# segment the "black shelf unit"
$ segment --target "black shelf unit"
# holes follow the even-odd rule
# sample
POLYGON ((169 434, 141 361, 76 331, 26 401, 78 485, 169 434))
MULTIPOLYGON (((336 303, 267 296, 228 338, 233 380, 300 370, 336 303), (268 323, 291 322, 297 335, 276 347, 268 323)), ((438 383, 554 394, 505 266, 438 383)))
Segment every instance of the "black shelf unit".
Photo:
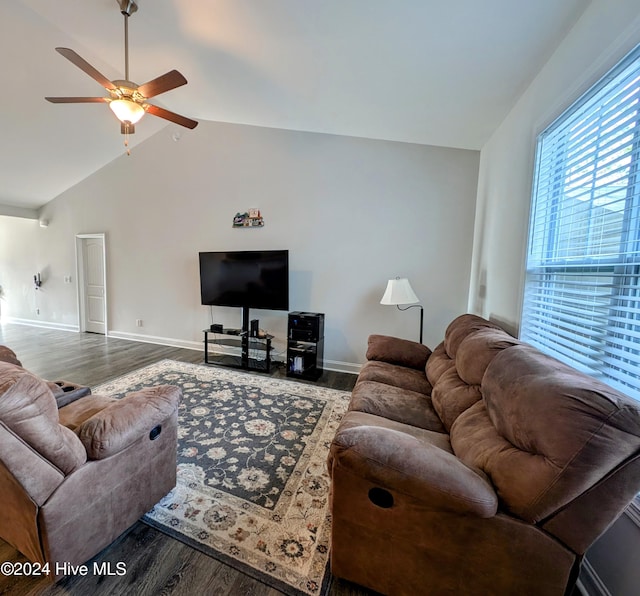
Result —
POLYGON ((287 351, 287 376, 309 380, 318 380, 323 372, 324 344, 324 314, 295 311, 288 314, 287 351))
POLYGON ((271 356, 273 335, 267 334, 263 337, 253 337, 249 335, 248 328, 248 312, 243 315, 243 330, 225 329, 221 332, 214 332, 209 329, 203 330, 204 336, 204 360, 206 364, 214 364, 268 373, 271 369, 271 356), (210 354, 209 346, 231 346, 240 349, 240 355, 226 354, 210 354), (254 357, 264 352, 264 358, 254 357))

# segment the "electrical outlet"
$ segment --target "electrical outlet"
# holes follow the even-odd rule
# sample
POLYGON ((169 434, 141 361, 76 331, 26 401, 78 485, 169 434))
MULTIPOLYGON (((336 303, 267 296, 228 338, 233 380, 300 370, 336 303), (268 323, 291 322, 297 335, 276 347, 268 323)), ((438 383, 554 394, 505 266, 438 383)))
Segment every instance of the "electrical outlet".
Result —
POLYGON ((38 308, 36 308, 36 314, 39 315, 40 313, 40 309, 38 308))
POLYGON ((143 325, 143 320, 141 319, 136 319, 136 326, 138 327, 142 327, 143 325))

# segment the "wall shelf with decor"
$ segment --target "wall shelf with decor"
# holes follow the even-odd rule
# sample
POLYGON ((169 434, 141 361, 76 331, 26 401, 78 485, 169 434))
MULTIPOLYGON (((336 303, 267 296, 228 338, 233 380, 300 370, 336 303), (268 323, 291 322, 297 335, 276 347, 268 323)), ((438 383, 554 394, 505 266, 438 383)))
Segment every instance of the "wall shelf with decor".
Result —
POLYGON ((247 228, 264 227, 264 220, 259 210, 257 209, 250 209, 246 212, 242 213, 238 212, 234 217, 232 227, 235 228, 247 228))

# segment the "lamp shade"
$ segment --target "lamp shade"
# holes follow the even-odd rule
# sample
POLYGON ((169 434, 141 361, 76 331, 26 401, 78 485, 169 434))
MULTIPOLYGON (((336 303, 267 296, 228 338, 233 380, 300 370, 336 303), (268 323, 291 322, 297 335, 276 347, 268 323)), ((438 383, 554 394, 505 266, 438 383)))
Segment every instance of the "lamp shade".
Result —
POLYGON ((127 99, 118 99, 110 101, 109 106, 120 121, 124 123, 127 122, 134 124, 138 122, 145 113, 144 107, 134 101, 127 99))
POLYGON ((420 302, 412 288, 407 278, 394 278, 396 279, 389 280, 385 291, 380 303, 384 305, 413 304, 420 302))

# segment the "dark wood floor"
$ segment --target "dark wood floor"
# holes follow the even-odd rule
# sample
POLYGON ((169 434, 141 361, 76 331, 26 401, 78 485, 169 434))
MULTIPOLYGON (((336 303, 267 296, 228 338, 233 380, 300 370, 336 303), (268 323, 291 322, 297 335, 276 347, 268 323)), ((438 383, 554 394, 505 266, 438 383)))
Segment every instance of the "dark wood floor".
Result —
MULTIPOLYGON (((118 562, 126 562, 126 576, 74 576, 50 586, 44 579, 0 576, 0 595, 30 596, 87 595, 105 596, 126 595, 144 596, 154 594, 195 596, 217 595, 278 596, 280 592, 257 581, 138 521, 134 527, 96 557, 95 562, 110 562, 113 569, 118 562)), ((0 344, 13 348, 26 369, 48 380, 65 380, 93 386, 164 358, 196 363, 203 363, 203 352, 108 338, 101 335, 57 331, 6 323, 0 325, 0 344)), ((355 375, 326 371, 317 384, 350 391, 355 381, 355 375)), ((342 580, 333 579, 329 594, 333 596, 365 596, 373 593, 342 580)), ((0 561, 18 562, 27 560, 8 544, 0 540, 0 561)), ((283 367, 275 367, 272 376, 285 377, 283 367)))

